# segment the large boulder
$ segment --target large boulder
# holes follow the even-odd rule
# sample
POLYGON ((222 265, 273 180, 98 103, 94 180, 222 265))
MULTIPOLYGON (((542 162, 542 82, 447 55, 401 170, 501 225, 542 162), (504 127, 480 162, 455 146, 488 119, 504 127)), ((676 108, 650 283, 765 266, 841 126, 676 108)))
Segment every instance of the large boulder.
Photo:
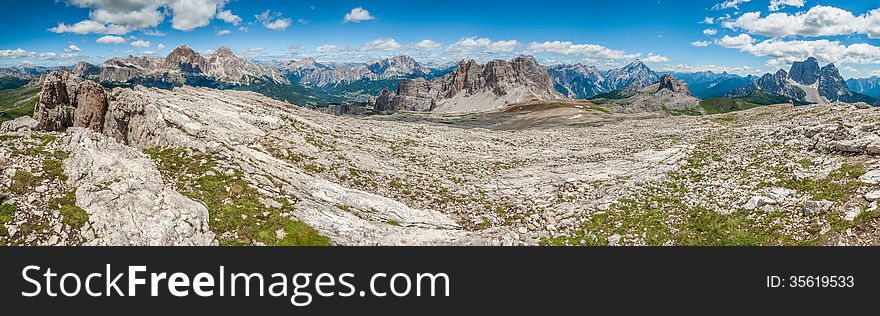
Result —
POLYGON ((75 75, 66 71, 47 73, 43 79, 43 85, 40 97, 40 101, 36 106, 34 112, 34 118, 38 123, 36 129, 47 131, 63 131, 70 127, 83 127, 99 132, 103 129, 104 116, 108 108, 107 94, 102 86, 95 82, 82 79, 75 75))

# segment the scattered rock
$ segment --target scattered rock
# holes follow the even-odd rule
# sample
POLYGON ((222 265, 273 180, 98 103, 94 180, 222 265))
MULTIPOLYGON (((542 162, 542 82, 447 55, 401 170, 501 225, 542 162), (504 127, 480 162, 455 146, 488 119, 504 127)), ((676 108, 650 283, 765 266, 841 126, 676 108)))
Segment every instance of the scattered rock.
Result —
POLYGON ((828 211, 832 207, 834 203, 826 200, 816 201, 808 200, 804 202, 804 207, 803 214, 806 216, 811 216, 828 211))

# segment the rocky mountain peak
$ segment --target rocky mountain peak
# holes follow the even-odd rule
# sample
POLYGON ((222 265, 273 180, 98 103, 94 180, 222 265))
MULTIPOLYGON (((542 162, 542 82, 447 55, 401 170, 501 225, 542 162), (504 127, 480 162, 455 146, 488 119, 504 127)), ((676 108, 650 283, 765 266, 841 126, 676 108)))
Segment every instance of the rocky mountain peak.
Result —
POLYGON ((664 74, 661 78, 659 82, 658 92, 665 89, 675 93, 687 94, 689 97, 691 94, 687 85, 684 81, 677 80, 675 77, 669 74, 664 74))
POLYGON ((819 78, 820 70, 818 61, 815 57, 811 57, 802 62, 794 62, 791 67, 789 74, 791 79, 800 84, 807 85, 809 86, 815 84, 819 78))
POLYGON ((188 73, 199 73, 207 71, 207 60, 201 56, 196 52, 186 45, 180 45, 171 52, 165 59, 162 66, 167 69, 178 69, 183 72, 188 73))
POLYGON ((401 81, 398 87, 398 94, 394 96, 387 92, 383 93, 374 105, 381 110, 406 110, 452 112, 466 112, 492 110, 503 106, 528 101, 558 99, 564 97, 555 90, 550 80, 547 68, 540 66, 532 56, 520 56, 510 61, 504 60, 494 60, 482 65, 473 60, 460 61, 456 70, 445 76, 429 81, 422 79, 406 79, 401 81))
POLYGON ((235 55, 231 49, 225 46, 221 46, 211 55, 214 56, 235 56, 235 55))

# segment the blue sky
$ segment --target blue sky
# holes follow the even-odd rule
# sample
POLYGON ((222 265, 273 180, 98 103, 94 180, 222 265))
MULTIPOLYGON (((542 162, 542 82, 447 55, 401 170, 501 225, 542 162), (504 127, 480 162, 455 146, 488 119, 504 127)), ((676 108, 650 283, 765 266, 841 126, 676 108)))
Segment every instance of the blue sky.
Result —
POLYGON ((131 55, 163 56, 182 43, 205 52, 224 44, 247 58, 264 61, 294 59, 311 56, 324 61, 361 61, 402 54, 409 54, 419 60, 442 63, 468 58, 483 60, 532 54, 545 64, 582 62, 603 69, 619 66, 640 58, 655 69, 687 71, 708 70, 758 74, 788 67, 791 62, 815 55, 822 63, 835 62, 846 77, 865 77, 880 73, 880 1, 765 0, 643 1, 411 1, 188 0, 6 0, 0 13, 0 65, 71 65, 80 60, 98 63, 111 57, 131 55))

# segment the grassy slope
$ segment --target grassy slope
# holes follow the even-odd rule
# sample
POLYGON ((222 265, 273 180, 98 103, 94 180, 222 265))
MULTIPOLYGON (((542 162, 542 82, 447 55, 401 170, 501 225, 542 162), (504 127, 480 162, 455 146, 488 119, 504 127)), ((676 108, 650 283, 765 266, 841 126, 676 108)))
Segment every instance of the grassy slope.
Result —
POLYGON ((34 108, 39 101, 38 96, 40 90, 40 86, 24 86, 16 88, 0 90, 0 122, 14 119, 23 116, 29 116, 33 114, 34 108))

